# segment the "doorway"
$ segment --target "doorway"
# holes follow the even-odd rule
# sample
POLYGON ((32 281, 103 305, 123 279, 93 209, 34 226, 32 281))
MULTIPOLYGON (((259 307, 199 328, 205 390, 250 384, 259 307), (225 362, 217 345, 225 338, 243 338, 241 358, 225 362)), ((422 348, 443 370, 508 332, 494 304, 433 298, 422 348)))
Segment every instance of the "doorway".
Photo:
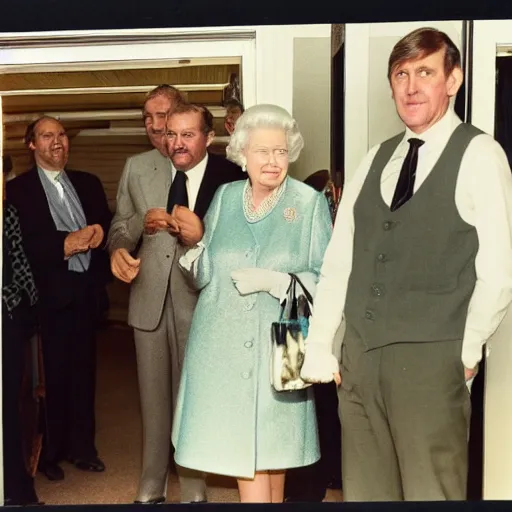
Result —
MULTIPOLYGON (((255 102, 254 68, 255 64, 254 34, 251 30, 222 32, 207 29, 201 34, 189 30, 159 31, 151 36, 120 35, 58 36, 33 40, 2 41, 0 53, 0 92, 3 116, 3 155, 11 158, 13 175, 19 175, 31 167, 30 156, 23 142, 26 126, 43 113, 61 119, 70 139, 69 168, 87 171, 97 175, 102 182, 111 210, 115 212, 117 186, 126 160, 129 156, 151 149, 143 126, 141 109, 146 92, 163 82, 174 85, 192 102, 207 105, 214 117, 214 125, 217 136, 211 150, 223 154, 227 140, 224 123, 223 92, 233 74, 239 77, 242 101, 249 105, 255 102)), ((97 391, 96 405, 97 431, 96 436, 99 453, 107 468, 104 474, 83 473, 67 463, 62 464, 66 479, 52 483, 41 474, 36 474, 36 489, 40 499, 48 504, 84 504, 131 503, 136 494, 141 464, 141 430, 135 355, 131 329, 126 326, 129 287, 114 278, 108 288, 110 303, 107 321, 98 334, 97 391)), ((210 481, 210 496, 213 501, 237 501, 237 491, 230 481, 210 481)), ((168 501, 178 501, 177 476, 170 474, 168 501)))
MULTIPOLYGON (((512 309, 511 307, 495 333, 486 344, 487 355, 486 359, 484 421, 483 499, 488 500, 512 500, 512 490, 510 486, 512 475, 512 439, 509 434, 512 428, 512 396, 508 391, 512 385, 512 373, 510 367, 512 360, 512 347, 510 340, 512 333, 512 309)), ((510 112, 507 105, 511 97, 507 86, 509 78, 509 57, 512 46, 512 20, 474 21, 473 34, 472 104, 472 123, 485 132, 495 137, 502 145, 510 160, 510 112)))

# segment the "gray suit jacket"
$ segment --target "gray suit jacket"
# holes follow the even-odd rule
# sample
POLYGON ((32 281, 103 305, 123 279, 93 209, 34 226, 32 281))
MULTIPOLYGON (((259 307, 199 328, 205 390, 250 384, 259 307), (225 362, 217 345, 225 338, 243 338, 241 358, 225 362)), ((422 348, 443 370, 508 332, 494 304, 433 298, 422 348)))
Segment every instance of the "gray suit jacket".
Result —
MULTIPOLYGON (((173 264, 184 251, 175 238, 166 232, 161 232, 151 235, 143 233, 144 216, 149 208, 166 207, 171 181, 171 164, 158 150, 154 149, 127 159, 118 187, 116 213, 112 222, 108 237, 108 248, 111 254, 117 248, 124 248, 129 252, 134 251, 142 235, 142 244, 137 255, 141 260, 139 273, 131 285, 128 318, 128 324, 139 330, 150 331, 156 329, 159 324, 169 285, 171 281, 171 293, 181 307, 175 309, 175 317, 184 316, 183 320, 186 325, 190 322, 197 297, 196 291, 190 288, 178 267, 173 264), (169 281, 172 272, 174 277, 169 281)), ((202 219, 217 189, 223 183, 247 178, 246 174, 236 165, 217 155, 209 154, 207 167, 199 190, 194 211, 202 219)))

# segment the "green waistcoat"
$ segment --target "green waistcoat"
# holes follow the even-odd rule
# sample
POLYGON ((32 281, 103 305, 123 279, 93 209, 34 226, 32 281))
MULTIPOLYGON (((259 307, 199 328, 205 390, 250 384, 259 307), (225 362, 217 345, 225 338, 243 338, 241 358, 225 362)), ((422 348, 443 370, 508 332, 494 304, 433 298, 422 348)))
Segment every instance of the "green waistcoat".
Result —
POLYGON ((470 141, 482 132, 471 125, 462 123, 456 128, 431 172, 409 201, 395 212, 391 212, 381 195, 381 174, 405 134, 400 134, 383 143, 376 154, 354 208, 355 228, 352 271, 349 279, 345 309, 345 318, 361 335, 368 349, 375 348, 398 342, 424 342, 462 339, 466 321, 468 305, 476 283, 475 258, 479 246, 476 229, 461 218, 455 203, 455 191, 461 160, 470 141))

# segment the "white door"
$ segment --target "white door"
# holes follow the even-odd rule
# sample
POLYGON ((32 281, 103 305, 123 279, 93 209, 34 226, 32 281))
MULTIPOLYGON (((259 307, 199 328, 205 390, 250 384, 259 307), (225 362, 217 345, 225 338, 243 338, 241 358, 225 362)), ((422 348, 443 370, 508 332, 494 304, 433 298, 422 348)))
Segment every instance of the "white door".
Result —
MULTIPOLYGON (((484 473, 483 494, 485 500, 512 500, 512 323, 512 313, 510 309, 507 315, 495 334, 488 343, 488 354, 486 366, 485 392, 484 457, 484 473)), ((475 21, 473 34, 472 107, 472 123, 487 133, 494 135, 495 127, 496 57, 512 46, 512 20, 496 20, 494 21, 475 21)))

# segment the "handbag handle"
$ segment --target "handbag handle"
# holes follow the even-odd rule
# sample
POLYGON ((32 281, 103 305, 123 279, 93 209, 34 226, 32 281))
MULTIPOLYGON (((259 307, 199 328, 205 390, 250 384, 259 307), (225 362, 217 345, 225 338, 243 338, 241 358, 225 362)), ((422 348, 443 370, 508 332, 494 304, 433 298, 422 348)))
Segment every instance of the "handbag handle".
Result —
POLYGON ((281 306, 280 321, 284 321, 285 315, 289 319, 298 319, 298 299, 296 291, 296 284, 298 283, 302 289, 303 293, 312 308, 313 304, 313 297, 295 273, 289 273, 290 277, 291 277, 290 284, 287 291, 287 296, 281 306))
POLYGON ((291 277, 289 286, 287 290, 287 296, 281 304, 280 321, 282 321, 286 318, 290 319, 293 313, 293 309, 294 301, 296 304, 296 281, 294 277, 290 274, 291 277))
POLYGON ((304 294, 311 306, 313 306, 313 299, 311 294, 310 293, 296 274, 290 273, 289 275, 291 276, 294 281, 300 285, 302 289, 304 294))

